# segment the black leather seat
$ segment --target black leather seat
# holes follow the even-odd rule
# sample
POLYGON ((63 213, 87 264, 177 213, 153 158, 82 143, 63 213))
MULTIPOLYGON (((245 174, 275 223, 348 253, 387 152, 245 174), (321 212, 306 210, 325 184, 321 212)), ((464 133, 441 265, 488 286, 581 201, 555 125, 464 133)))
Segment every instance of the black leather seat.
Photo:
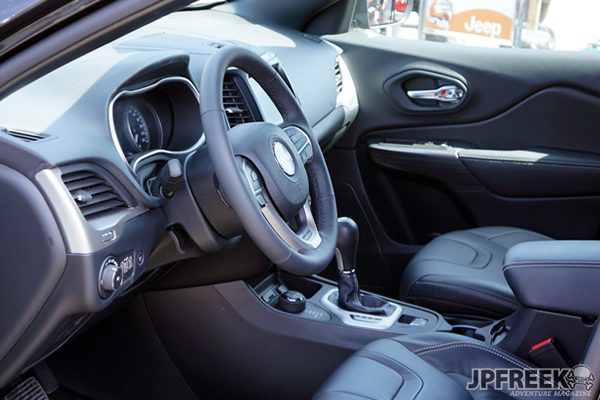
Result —
MULTIPOLYGON (((385 400, 439 399, 456 400, 510 399, 511 392, 505 388, 497 390, 490 387, 486 389, 466 390, 474 368, 515 368, 522 369, 535 368, 531 364, 501 349, 467 337, 446 333, 428 333, 430 334, 410 335, 375 341, 359 350, 341 365, 318 390, 312 400, 356 400, 360 399, 385 400)), ((555 398, 535 396, 546 399, 555 398)))
POLYGON ((518 228, 504 227, 485 227, 449 233, 434 239, 416 254, 407 267, 402 278, 400 289, 400 299, 448 314, 474 315, 497 319, 505 317, 517 309, 518 303, 502 272, 503 260, 509 248, 519 243, 553 239, 538 233, 518 228))

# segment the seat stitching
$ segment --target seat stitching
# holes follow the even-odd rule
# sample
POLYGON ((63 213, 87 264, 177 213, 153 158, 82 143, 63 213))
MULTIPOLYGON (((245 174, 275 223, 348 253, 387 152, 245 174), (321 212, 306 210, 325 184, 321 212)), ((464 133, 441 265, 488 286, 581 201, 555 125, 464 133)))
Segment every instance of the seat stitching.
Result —
POLYGON ((567 261, 567 262, 548 263, 528 264, 527 265, 515 264, 508 265, 503 268, 503 272, 511 269, 522 268, 539 268, 543 267, 558 268, 563 267, 586 268, 600 268, 600 264, 596 263, 571 263, 567 261))
POLYGON ((458 342, 451 342, 443 344, 424 347, 414 352, 414 354, 420 356, 429 353, 446 350, 454 348, 469 347, 485 351, 504 359, 509 362, 521 368, 532 371, 533 373, 547 382, 553 383, 552 380, 547 378, 543 375, 539 375, 535 367, 529 366, 506 353, 504 353, 494 348, 484 346, 474 343, 456 341, 458 342))
POLYGON ((543 238, 547 240, 555 240, 549 237, 538 233, 525 230, 516 230, 514 231, 507 232, 500 234, 493 235, 485 238, 488 240, 493 240, 507 236, 515 235, 519 234, 530 235, 539 237, 543 238))
POLYGON ((421 356, 422 355, 439 351, 455 348, 466 347, 470 347, 488 352, 504 359, 522 368, 528 369, 533 368, 506 354, 501 352, 495 349, 486 347, 478 344, 467 342, 456 341, 437 345, 429 346, 424 347, 415 351, 414 350, 414 354, 421 356))
POLYGON ((460 290, 472 293, 480 296, 485 297, 498 302, 503 303, 513 308, 517 308, 517 304, 500 298, 498 297, 481 292, 471 289, 469 289, 458 286, 446 284, 434 282, 426 282, 418 281, 414 283, 417 283, 431 285, 446 287, 460 290))

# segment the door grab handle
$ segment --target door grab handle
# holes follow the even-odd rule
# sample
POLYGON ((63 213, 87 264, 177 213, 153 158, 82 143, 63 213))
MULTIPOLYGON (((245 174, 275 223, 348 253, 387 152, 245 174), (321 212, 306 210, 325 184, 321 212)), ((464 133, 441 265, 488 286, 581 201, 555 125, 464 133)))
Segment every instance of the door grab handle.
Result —
POLYGON ((465 91, 462 89, 454 85, 447 85, 441 87, 437 89, 427 90, 411 90, 407 92, 408 97, 415 100, 434 100, 442 102, 450 103, 454 103, 460 101, 464 97, 465 91))

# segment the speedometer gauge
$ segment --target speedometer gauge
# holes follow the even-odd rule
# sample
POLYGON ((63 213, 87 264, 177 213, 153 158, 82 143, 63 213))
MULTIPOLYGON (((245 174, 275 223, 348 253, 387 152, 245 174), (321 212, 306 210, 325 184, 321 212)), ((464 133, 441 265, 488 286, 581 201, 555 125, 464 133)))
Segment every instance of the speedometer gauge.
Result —
POLYGON ((138 150, 143 152, 149 150, 150 146, 150 132, 146 120, 140 111, 135 105, 131 104, 128 108, 127 113, 127 118, 128 132, 132 141, 132 143, 138 150))
POLYGON ((163 144, 163 132, 161 120, 157 112, 151 103, 145 99, 140 97, 134 97, 115 103, 114 109, 114 125, 123 152, 126 157, 130 157, 136 154, 146 152, 155 149, 160 149, 163 144))

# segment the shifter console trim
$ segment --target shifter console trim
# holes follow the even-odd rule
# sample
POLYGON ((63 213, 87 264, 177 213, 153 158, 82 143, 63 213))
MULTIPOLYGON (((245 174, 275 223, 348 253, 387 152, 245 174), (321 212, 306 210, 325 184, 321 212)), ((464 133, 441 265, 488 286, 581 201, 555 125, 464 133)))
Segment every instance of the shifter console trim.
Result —
POLYGON ((340 308, 338 304, 331 301, 330 299, 331 295, 337 292, 338 288, 333 288, 325 293, 320 300, 321 304, 328 310, 340 318, 343 323, 347 325, 368 329, 384 330, 392 327, 398 320, 402 314, 403 308, 399 305, 389 302, 387 303, 394 307, 395 311, 390 316, 373 315, 352 311, 348 311, 340 308))

